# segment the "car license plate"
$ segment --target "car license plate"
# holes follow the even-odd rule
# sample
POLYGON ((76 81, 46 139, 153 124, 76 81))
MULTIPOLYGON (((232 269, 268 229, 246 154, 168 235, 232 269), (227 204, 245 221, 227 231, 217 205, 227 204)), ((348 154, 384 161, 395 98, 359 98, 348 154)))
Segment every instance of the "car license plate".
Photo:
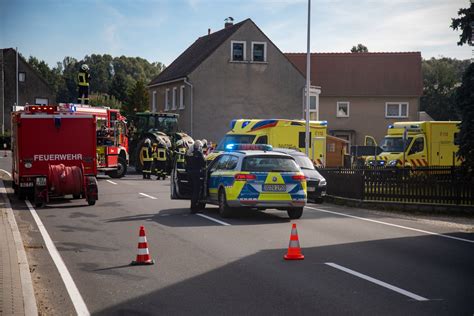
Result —
POLYGON ((307 191, 309 192, 313 192, 317 189, 314 187, 307 187, 307 191))
POLYGON ((276 192, 286 192, 286 185, 284 184, 264 184, 263 187, 263 191, 276 192))

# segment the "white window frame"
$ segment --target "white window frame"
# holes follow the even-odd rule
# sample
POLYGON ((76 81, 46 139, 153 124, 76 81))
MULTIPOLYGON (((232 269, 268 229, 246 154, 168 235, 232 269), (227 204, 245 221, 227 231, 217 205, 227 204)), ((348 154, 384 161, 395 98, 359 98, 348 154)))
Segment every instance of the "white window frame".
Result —
POLYGON ((157 92, 156 90, 152 92, 152 112, 156 112, 157 111, 156 104, 157 92))
POLYGON ((247 61, 246 50, 246 41, 233 41, 235 40, 231 41, 230 54, 231 59, 230 60, 234 62, 243 62, 247 61), (233 47, 234 43, 237 44, 243 44, 243 61, 235 60, 233 58, 233 47))
POLYGON ((386 102, 385 105, 385 117, 388 118, 408 118, 409 116, 409 102, 386 102), (388 115, 388 106, 391 105, 398 105, 398 115, 388 115), (406 105, 406 115, 402 116, 401 113, 401 111, 402 105, 406 105))
POLYGON ((25 82, 26 80, 26 72, 19 72, 18 75, 18 81, 21 82, 25 82))
POLYGON ((173 87, 172 98, 172 106, 171 110, 176 110, 176 106, 177 102, 176 103, 177 95, 177 87, 173 87))
POLYGON ((185 94, 185 86, 183 85, 181 86, 180 87, 180 100, 179 109, 181 110, 185 109, 185 104, 184 100, 185 94))
MULTIPOLYGON (((310 98, 314 96, 316 99, 315 109, 311 109, 311 105, 309 111, 310 119, 313 113, 317 114, 316 115, 316 120, 319 120, 319 96, 321 93, 321 87, 317 86, 310 86, 310 92, 309 94, 310 98)), ((304 120, 306 117, 306 88, 307 87, 303 88, 303 105, 302 111, 303 109, 303 114, 302 116, 304 120)))
POLYGON ((351 116, 350 115, 350 102, 348 101, 338 101, 336 105, 336 117, 340 117, 343 118, 351 116), (347 115, 340 115, 339 110, 339 106, 341 105, 347 105, 347 115))
POLYGON ((169 106, 169 98, 170 100, 169 95, 170 90, 168 87, 165 91, 165 111, 168 111, 170 109, 169 106))
POLYGON ((252 62, 256 62, 257 63, 261 62, 263 63, 267 62, 267 42, 256 42, 252 41, 251 44, 251 54, 252 62), (256 44, 263 44, 264 46, 264 60, 262 61, 254 61, 254 55, 253 53, 254 49, 254 45, 256 44))

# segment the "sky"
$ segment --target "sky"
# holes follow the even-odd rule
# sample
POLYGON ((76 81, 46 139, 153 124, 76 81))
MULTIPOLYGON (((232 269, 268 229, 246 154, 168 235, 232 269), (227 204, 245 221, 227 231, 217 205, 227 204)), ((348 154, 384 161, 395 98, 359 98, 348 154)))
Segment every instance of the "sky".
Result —
MULTIPOLYGON (((115 56, 142 57, 151 62, 162 62, 167 66, 199 37, 206 35, 209 27, 214 32, 224 28, 224 19, 230 16, 234 18, 234 24, 250 17, 282 52, 306 52, 308 0, 108 0, 0 0, 0 48, 16 47, 25 57, 34 56, 53 67, 67 55, 80 60, 86 55, 106 53, 115 56)), ((467 0, 311 0, 311 52, 349 52, 352 46, 362 43, 372 52, 387 52, 420 51, 423 58, 445 57, 468 59, 474 56, 472 46, 456 46, 460 32, 450 29, 451 18, 457 17, 457 10, 470 6, 467 0)))

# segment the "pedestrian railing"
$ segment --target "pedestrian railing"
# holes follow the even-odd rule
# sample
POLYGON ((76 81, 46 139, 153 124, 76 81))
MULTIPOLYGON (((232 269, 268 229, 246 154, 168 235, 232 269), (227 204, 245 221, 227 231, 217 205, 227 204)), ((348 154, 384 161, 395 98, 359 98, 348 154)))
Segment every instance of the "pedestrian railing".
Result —
POLYGON ((466 173, 464 169, 457 167, 430 167, 428 168, 360 168, 356 169, 334 168, 319 169, 320 173, 327 179, 327 194, 335 196, 368 201, 385 201, 407 203, 427 203, 461 205, 474 205, 474 177, 466 173))

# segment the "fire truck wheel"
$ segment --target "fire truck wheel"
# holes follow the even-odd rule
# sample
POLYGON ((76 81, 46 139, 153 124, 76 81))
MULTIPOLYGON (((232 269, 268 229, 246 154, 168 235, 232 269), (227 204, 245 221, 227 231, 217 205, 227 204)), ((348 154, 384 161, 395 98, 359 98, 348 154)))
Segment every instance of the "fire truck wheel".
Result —
POLYGON ((107 174, 112 178, 120 178, 126 175, 127 171, 127 164, 125 159, 121 157, 119 157, 118 160, 118 166, 117 170, 113 171, 107 174))
POLYGON ((90 199, 91 200, 87 200, 89 206, 92 206, 96 204, 96 200, 90 199))
POLYGON ((44 201, 36 201, 35 203, 35 207, 38 208, 43 208, 45 205, 44 201))

